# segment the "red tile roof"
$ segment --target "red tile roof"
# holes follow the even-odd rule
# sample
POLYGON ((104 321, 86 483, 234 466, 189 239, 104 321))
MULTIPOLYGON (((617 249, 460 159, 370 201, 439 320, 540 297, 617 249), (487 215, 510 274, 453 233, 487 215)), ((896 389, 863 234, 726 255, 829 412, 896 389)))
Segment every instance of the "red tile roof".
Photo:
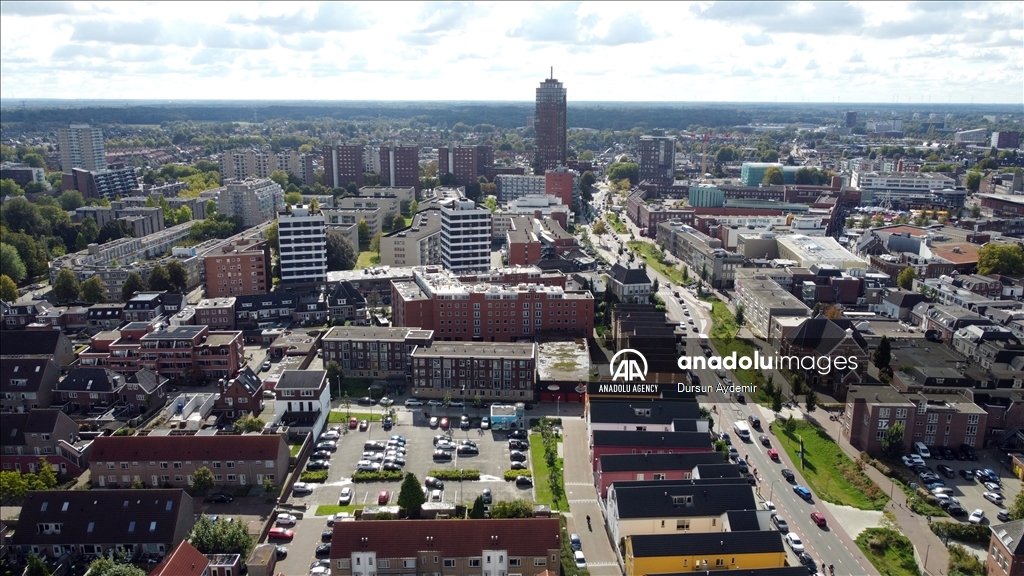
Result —
POLYGON ((156 460, 199 461, 208 460, 277 460, 285 443, 281 435, 254 435, 176 436, 137 436, 125 437, 113 436, 97 438, 93 443, 90 460, 94 462, 156 460))
POLYGON ((353 552, 374 551, 379 559, 417 557, 422 551, 449 558, 479 557, 483 550, 506 550, 509 557, 544 557, 551 550, 559 549, 559 521, 555 518, 530 518, 525 519, 433 520, 370 520, 351 522, 339 522, 334 525, 331 552, 331 559, 349 558, 353 552))
POLYGON ((186 540, 181 542, 175 550, 148 575, 150 576, 202 576, 210 561, 186 540))

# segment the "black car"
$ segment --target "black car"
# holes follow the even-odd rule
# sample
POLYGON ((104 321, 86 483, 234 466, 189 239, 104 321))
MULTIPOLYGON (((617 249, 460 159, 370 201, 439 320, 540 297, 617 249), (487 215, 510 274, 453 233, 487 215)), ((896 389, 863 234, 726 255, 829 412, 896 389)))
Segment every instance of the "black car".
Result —
POLYGON ((750 485, 756 485, 757 481, 753 474, 749 473, 748 473, 744 475, 750 485))
POLYGON ((957 453, 949 447, 942 447, 943 455, 946 460, 957 460, 957 453))
POLYGON ((516 470, 524 470, 528 469, 527 463, 523 462, 512 462, 510 466, 511 469, 516 470))
POLYGON ((330 555, 331 547, 331 543, 327 542, 317 546, 315 550, 315 556, 319 558, 320 557, 325 557, 330 555))
POLYGON ((978 459, 977 455, 973 447, 963 444, 960 448, 960 452, 969 460, 973 461, 977 461, 978 459))
POLYGON ((461 419, 460 422, 460 429, 465 430, 469 430, 471 426, 471 423, 469 417, 464 415, 461 419))
POLYGON ((394 423, 392 418, 390 417, 385 417, 382 423, 382 428, 386 431, 391 430, 393 426, 394 423))
POLYGON ((325 543, 330 543, 332 539, 333 535, 333 529, 331 529, 322 531, 321 536, 321 541, 325 543))
POLYGON ((959 516, 966 515, 967 511, 959 505, 954 505, 956 506, 950 505, 946 510, 950 515, 955 516, 959 516))
POLYGON ((318 450, 313 452, 310 456, 310 460, 330 460, 332 453, 326 450, 318 450))
POLYGON ((452 452, 445 450, 435 450, 433 453, 433 460, 452 460, 452 452))
POLYGON ((510 460, 513 461, 524 462, 526 459, 526 455, 522 452, 514 450, 510 452, 510 460))
POLYGON ((534 409, 534 405, 530 403, 526 403, 524 407, 525 407, 525 410, 529 411, 534 409))
POLYGON ((427 476, 424 481, 426 487, 434 489, 444 489, 444 485, 443 481, 431 476, 427 476))
POLYGON ((789 529, 787 521, 777 515, 771 517, 772 522, 776 525, 780 533, 788 533, 789 529))
POLYGON ((945 465, 938 465, 937 470, 944 476, 948 478, 955 478, 956 473, 952 467, 945 465))
POLYGON ((400 465, 395 462, 384 462, 381 466, 383 470, 392 471, 400 471, 404 468, 400 465))
POLYGON ((307 463, 306 469, 311 471, 316 470, 328 470, 330 465, 328 461, 324 460, 314 460, 307 463))
POLYGON ((973 482, 974 478, 972 470, 968 469, 959 469, 959 475, 965 480, 973 482))
POLYGON ((809 554, 805 552, 801 552, 798 556, 800 561, 808 570, 809 574, 815 574, 818 570, 818 566, 813 558, 809 554))
POLYGON ((795 481, 795 475, 791 470, 787 469, 781 470, 781 474, 786 481, 791 482, 795 481))
POLYGON ((524 430, 520 430, 516 429, 518 430, 513 430, 508 433, 508 437, 518 439, 524 440, 528 437, 528 433, 524 430))
POLYGON ((479 454, 479 449, 475 446, 465 445, 461 445, 457 447, 457 454, 462 455, 475 455, 479 454))
POLYGON ((762 434, 760 437, 760 441, 762 445, 767 447, 771 447, 771 442, 768 436, 762 434))
POLYGON ((513 439, 509 439, 508 445, 510 450, 521 450, 528 449, 529 445, 527 441, 523 440, 513 439))
POLYGON ((317 451, 321 451, 334 452, 337 450, 337 446, 336 442, 331 441, 319 442, 315 447, 317 451))
POLYGON ((216 503, 229 503, 233 501, 233 497, 230 495, 222 493, 216 493, 207 497, 206 500, 207 502, 216 503))
POLYGON ((932 459, 937 460, 943 460, 944 458, 943 453, 940 447, 930 446, 928 448, 932 459))
POLYGON ((357 402, 359 405, 368 406, 372 406, 377 404, 377 400, 370 397, 360 397, 357 402))
POLYGON ((275 553, 276 559, 280 560, 286 558, 289 550, 285 547, 279 545, 275 547, 275 553))
POLYGON ((517 486, 522 487, 532 487, 533 483, 532 478, 527 476, 517 476, 515 482, 517 486))

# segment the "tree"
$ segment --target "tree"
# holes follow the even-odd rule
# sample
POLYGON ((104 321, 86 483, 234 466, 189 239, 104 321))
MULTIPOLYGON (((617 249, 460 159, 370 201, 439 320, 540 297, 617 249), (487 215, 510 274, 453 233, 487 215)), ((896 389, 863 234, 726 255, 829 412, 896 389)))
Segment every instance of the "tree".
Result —
POLYGON ((137 292, 141 292, 146 290, 146 283, 137 272, 131 272, 126 279, 122 286, 121 295, 121 299, 126 302, 132 298, 137 292))
POLYGON ((40 457, 37 462, 37 473, 27 475, 30 490, 50 490, 55 488, 58 484, 58 480, 53 470, 53 465, 44 457, 40 457))
POLYGON ((30 554, 28 558, 27 565, 23 576, 52 576, 52 574, 47 567, 45 562, 38 556, 34 554, 30 554))
POLYGON ((817 404, 817 399, 816 394, 813 389, 808 389, 805 398, 805 407, 808 413, 814 412, 816 408, 817 404))
POLYGON ((414 518, 418 517, 421 507, 426 501, 426 496, 416 476, 412 473, 407 473, 404 479, 399 493, 398 500, 399 507, 406 510, 410 517, 414 518))
POLYGON ((617 183, 627 179, 631 182, 639 182, 639 168, 637 164, 620 159, 620 161, 613 163, 607 168, 606 173, 609 181, 617 183))
POLYGON ((353 246, 344 238, 339 234, 328 233, 326 241, 327 271, 349 270, 354 269, 357 261, 357 254, 353 246))
POLYGON ((168 271, 161 265, 157 264, 153 268, 150 273, 148 280, 149 289, 155 291, 169 291, 171 287, 168 271))
MULTIPOLYGON (((250 535, 245 522, 229 522, 220 518, 215 522, 207 515, 202 515, 193 528, 188 538, 191 545, 204 554, 239 554, 242 558, 247 558, 255 543, 254 538, 250 535)), ((196 471, 197 475, 201 469, 210 471, 204 467, 196 471)))
POLYGON ((917 276, 914 268, 908 266, 907 268, 900 272, 897 278, 897 285, 904 290, 911 290, 913 287, 913 283, 917 276))
POLYGON ((48 236, 50 231, 47 224, 40 215, 38 206, 30 202, 23 197, 17 197, 5 202, 0 212, 0 219, 11 232, 22 232, 34 236, 39 237, 48 236))
POLYGON ((74 302, 78 300, 81 294, 81 289, 74 272, 67 268, 61 268, 56 277, 53 286, 53 293, 59 303, 65 303, 74 302))
POLYGON ((320 209, 319 201, 315 197, 310 200, 309 205, 309 209, 310 213, 319 213, 320 209))
POLYGON ((265 493, 272 494, 277 491, 277 487, 273 480, 269 478, 265 478, 262 484, 262 487, 265 493))
POLYGON ((100 229, 96 242, 100 244, 127 237, 133 237, 134 232, 130 225, 123 220, 111 220, 104 224, 100 229))
POLYGON ((287 192, 285 195, 285 203, 291 206, 301 206, 303 201, 302 196, 300 192, 287 192))
POLYGON ((374 516, 374 520, 394 520, 395 516, 389 511, 385 510, 382 510, 377 512, 374 516))
POLYGON ((0 501, 5 502, 20 502, 24 497, 29 489, 29 484, 26 476, 17 471, 11 470, 0 471, 0 501))
POLYGON ((744 313, 745 311, 744 305, 741 303, 737 305, 735 316, 735 319, 737 326, 743 326, 745 317, 744 313))
POLYGON ((1009 509, 1009 516, 1011 521, 1024 519, 1024 490, 1016 495, 1012 504, 1009 509))
POLYGON ((270 179, 279 185, 283 188, 287 187, 289 181, 287 172, 280 170, 273 170, 269 176, 270 179))
POLYGON ((46 165, 43 156, 37 153, 33 152, 34 153, 28 153, 21 157, 21 162, 31 167, 36 168, 45 168, 46 165))
POLYGON ((891 344, 887 336, 888 335, 883 335, 872 356, 872 363, 880 370, 886 370, 889 366, 892 357, 891 352, 891 344))
POLYGON ((475 499, 472 507, 469 512, 469 517, 472 519, 483 519, 485 516, 485 506, 482 494, 475 499))
POLYGON ((91 243, 96 242, 99 234, 99 228, 95 220, 91 217, 85 217, 82 222, 80 228, 80 232, 84 237, 87 243, 91 243))
POLYGON ((63 209, 69 211, 73 211, 80 207, 84 207, 85 203, 84 198, 80 192, 76 190, 69 190, 62 193, 58 198, 58 202, 63 209))
POLYGON ((483 202, 484 206, 490 210, 492 214, 496 212, 498 208, 497 199, 492 196, 487 196, 483 202))
POLYGON ((492 518, 528 518, 533 516, 533 509, 532 504, 522 499, 517 499, 513 501, 499 501, 492 504, 490 512, 492 518))
POLYGON ((999 244, 990 242, 978 250, 978 273, 982 275, 994 274, 1017 275, 1024 273, 1024 248, 1019 244, 999 244))
POLYGON ((215 486, 215 479, 211 470, 208 467, 204 466, 195 471, 193 475, 193 488, 198 491, 203 491, 211 489, 215 486))
POLYGON ((972 171, 967 174, 965 181, 965 185, 971 193, 977 193, 980 187, 980 184, 982 180, 982 173, 977 171, 972 171))
POLYGON ((592 227, 592 234, 599 236, 607 233, 608 231, 607 225, 605 224, 604 220, 597 220, 592 227))
POLYGON ((392 230, 399 230, 405 227, 405 217, 398 213, 394 218, 392 222, 392 230))
POLYGON ((266 424, 266 422, 262 419, 249 414, 245 414, 234 421, 233 426, 235 430, 243 432, 259 432, 263 430, 266 424))
POLYGON ((212 200, 208 200, 205 206, 206 215, 209 217, 216 214, 218 210, 218 205, 216 201, 211 199, 212 200))
POLYGON ((357 228, 358 232, 359 250, 363 251, 367 249, 371 239, 368 225, 365 219, 361 219, 358 224, 357 228))
POLYGON ((108 557, 102 556, 89 564, 88 572, 89 576, 146 576, 147 573, 143 570, 132 565, 119 563, 108 557))
POLYGON ((331 360, 326 364, 325 368, 329 385, 333 388, 337 386, 338 390, 341 391, 342 379, 344 374, 341 366, 337 361, 331 360))
POLYGON ((375 252, 379 257, 380 251, 381 233, 377 233, 370 242, 369 249, 371 252, 375 252))
POLYGON ((0 301, 11 303, 15 302, 19 298, 17 287, 14 281, 8 276, 5 274, 0 276, 0 301))
POLYGON ((762 180, 762 184, 775 185, 782 185, 784 182, 783 174, 780 168, 773 166, 767 169, 762 180))
POLYGON ((881 227, 885 225, 885 220, 883 216, 879 214, 875 216, 872 220, 872 227, 881 227))
POLYGON ((778 151, 774 150, 766 150, 760 157, 760 162, 767 162, 776 163, 779 159, 779 155, 778 151))
POLYGON ((781 410, 783 406, 783 391, 781 386, 774 388, 771 398, 771 410, 777 415, 781 410))
POLYGON ((417 200, 413 200, 410 204, 409 210, 410 212, 410 216, 414 216, 418 211, 419 209, 419 205, 417 200))
POLYGON ((974 203, 970 208, 970 214, 972 218, 977 218, 981 216, 982 210, 980 204, 974 203))
POLYGON ((16 248, 10 244, 0 243, 0 273, 10 278, 17 283, 21 281, 26 277, 27 273, 26 267, 16 248))
POLYGON ((188 274, 182 263, 177 260, 172 260, 166 267, 170 287, 167 289, 176 293, 184 293, 188 287, 188 274))
POLYGON ((14 180, 9 178, 0 180, 0 198, 15 197, 24 196, 25 192, 23 188, 17 184, 14 180))
POLYGON ((884 432, 881 441, 881 446, 883 454, 889 458, 895 460, 901 457, 905 448, 904 443, 904 436, 905 432, 904 425, 898 421, 888 427, 884 432))

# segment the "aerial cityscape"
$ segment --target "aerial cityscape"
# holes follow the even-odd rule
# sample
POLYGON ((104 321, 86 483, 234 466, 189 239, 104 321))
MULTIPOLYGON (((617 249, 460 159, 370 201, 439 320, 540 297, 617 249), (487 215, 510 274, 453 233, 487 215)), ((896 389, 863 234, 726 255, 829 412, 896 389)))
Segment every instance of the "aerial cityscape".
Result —
POLYGON ((1021 3, 700 2, 696 3, 4 3, 0 16, 0 576, 442 576, 666 576, 695 572, 737 576, 1008 576, 1024 573, 1024 9, 1021 3))

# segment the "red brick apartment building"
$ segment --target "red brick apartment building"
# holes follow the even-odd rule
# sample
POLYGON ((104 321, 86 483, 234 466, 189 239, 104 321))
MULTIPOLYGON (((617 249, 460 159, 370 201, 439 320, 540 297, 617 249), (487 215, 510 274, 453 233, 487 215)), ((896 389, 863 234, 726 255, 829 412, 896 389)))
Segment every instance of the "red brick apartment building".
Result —
POLYGON ((223 247, 220 253, 208 255, 204 259, 207 298, 241 295, 262 294, 268 293, 270 286, 271 257, 269 243, 265 240, 254 242, 244 239, 223 247))

